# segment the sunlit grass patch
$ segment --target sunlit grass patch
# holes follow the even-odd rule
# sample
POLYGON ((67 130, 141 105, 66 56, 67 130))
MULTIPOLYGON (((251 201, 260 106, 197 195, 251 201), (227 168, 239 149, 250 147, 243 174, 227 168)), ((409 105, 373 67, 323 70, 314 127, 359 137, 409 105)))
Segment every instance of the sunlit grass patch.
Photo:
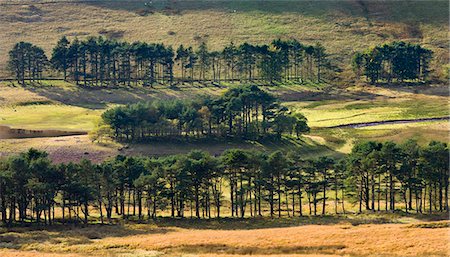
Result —
POLYGON ((30 83, 24 87, 26 88, 32 86, 32 87, 41 88, 60 88, 65 90, 69 92, 78 90, 78 86, 74 83, 70 81, 58 80, 39 80, 41 81, 30 83))
POLYGON ((397 124, 384 125, 378 126, 361 128, 353 130, 354 137, 360 140, 370 140, 385 141, 390 140, 401 143, 408 139, 412 139, 416 140, 423 145, 428 143, 433 140, 446 142, 450 142, 450 138, 449 134, 450 128, 448 121, 438 121, 436 122, 432 122, 397 124))
POLYGON ((442 222, 438 222, 422 223, 412 224, 408 227, 415 228, 429 228, 433 229, 442 228, 450 228, 450 221, 440 221, 442 222))
POLYGON ((101 110, 93 110, 80 107, 64 105, 55 105, 28 105, 22 106, 2 107, 0 110, 0 124, 10 126, 16 128, 21 128, 34 130, 47 129, 74 130, 91 130, 102 112, 101 110))
POLYGON ((379 121, 405 119, 412 119, 434 117, 444 117, 449 115, 448 102, 447 97, 422 96, 410 97, 388 98, 380 97, 373 100, 343 101, 328 100, 308 102, 305 106, 305 102, 289 102, 283 103, 294 111, 303 113, 308 119, 308 124, 312 127, 327 127, 345 124, 370 122, 379 121))
POLYGON ((402 117, 403 110, 405 109, 393 107, 374 107, 376 108, 354 110, 336 109, 331 109, 327 110, 323 109, 319 110, 309 109, 305 109, 301 111, 308 119, 309 125, 313 127, 325 127, 341 125, 342 124, 357 123, 396 119, 402 117))
POLYGON ((369 141, 369 140, 382 142, 385 141, 393 141, 398 143, 402 143, 409 139, 417 140, 420 145, 425 145, 434 140, 445 142, 450 142, 450 138, 449 134, 450 130, 450 124, 446 121, 431 121, 429 122, 408 123, 398 124, 389 124, 358 128, 324 128, 312 129, 310 137, 314 138, 315 136, 323 144, 337 152, 346 153, 350 152, 355 142, 362 141, 369 141))

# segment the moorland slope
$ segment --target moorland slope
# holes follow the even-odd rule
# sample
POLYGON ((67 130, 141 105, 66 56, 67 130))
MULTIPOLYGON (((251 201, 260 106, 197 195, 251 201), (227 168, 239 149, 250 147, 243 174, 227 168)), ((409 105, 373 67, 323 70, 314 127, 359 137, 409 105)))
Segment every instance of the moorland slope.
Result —
POLYGON ((0 0, 0 22, 2 29, 0 33, 0 77, 10 77, 6 70, 7 54, 15 42, 28 41, 43 47, 50 56, 52 48, 61 36, 66 35, 70 39, 101 35, 119 40, 157 42, 176 46, 180 44, 196 46, 205 41, 211 49, 218 49, 230 42, 267 43, 276 38, 295 38, 307 44, 323 43, 335 63, 343 72, 339 73, 336 81, 350 82, 352 78, 350 59, 353 53, 376 44, 398 40, 403 40, 421 44, 434 51, 435 57, 432 66, 435 78, 442 78, 443 68, 448 59, 448 1, 361 1, 355 0, 333 1, 228 1, 215 0, 209 1, 188 1, 174 0, 144 1, 140 0, 116 1, 41 0, 37 1, 25 0, 0 0))

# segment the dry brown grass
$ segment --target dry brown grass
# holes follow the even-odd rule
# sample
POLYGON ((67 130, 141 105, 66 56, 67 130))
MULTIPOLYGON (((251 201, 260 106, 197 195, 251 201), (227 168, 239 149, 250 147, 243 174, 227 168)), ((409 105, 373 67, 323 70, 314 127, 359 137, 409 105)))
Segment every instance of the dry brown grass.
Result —
POLYGON ((83 254, 74 254, 68 253, 70 254, 64 253, 45 253, 34 251, 27 251, 13 250, 1 249, 0 251, 0 255, 6 257, 44 257, 42 256, 49 257, 57 257, 61 256, 66 257, 86 257, 89 255, 83 254))
POLYGON ((33 92, 17 86, 9 86, 12 84, 7 84, 4 83, 0 84, 0 106, 5 106, 18 105, 26 102, 45 101, 49 99, 44 96, 42 96, 33 92))
POLYGON ((82 135, 80 136, 70 136, 42 138, 10 139, 4 139, 0 140, 0 156, 7 156, 25 151, 32 147, 38 149, 48 152, 51 159, 56 162, 61 162, 78 161, 83 158, 98 162, 114 156, 118 154, 152 156, 162 156, 183 153, 187 153, 194 149, 207 151, 214 155, 220 155, 225 149, 238 148, 253 148, 263 150, 264 147, 250 144, 252 143, 238 142, 234 143, 212 142, 155 142, 147 144, 135 144, 125 148, 120 144, 110 142, 100 143, 92 143, 88 136, 82 135), (122 149, 120 152, 118 149, 122 149))
POLYGON ((136 236, 121 240, 109 240, 108 244, 113 242, 135 246, 146 249, 176 249, 177 247, 196 248, 201 252, 208 252, 208 248, 217 245, 224 245, 225 253, 231 251, 236 248, 260 254, 266 251, 276 253, 277 247, 283 254, 283 248, 290 254, 289 247, 298 247, 296 251, 307 253, 320 253, 357 254, 362 255, 379 254, 405 256, 419 256, 427 254, 446 255, 448 245, 446 241, 449 230, 445 229, 438 231, 415 230, 398 225, 364 225, 359 227, 349 229, 344 226, 309 226, 293 228, 268 229, 252 231, 182 231, 182 233, 169 233, 163 236, 159 235, 147 237, 136 236))
POLYGON ((31 147, 48 152, 51 159, 56 162, 69 162, 71 161, 76 162, 83 158, 98 162, 102 161, 107 158, 115 156, 118 152, 115 144, 105 146, 98 144, 93 144, 87 136, 66 136, 64 137, 34 138, 18 139, 4 139, 0 140, 0 157, 15 154, 26 151, 31 147))
POLYGON ((18 232, 4 232, 0 234, 2 239, 6 239, 11 243, 1 245, 0 255, 5 256, 67 256, 101 256, 234 256, 309 256, 439 256, 448 256, 449 245, 448 236, 450 232, 450 227, 441 226, 432 229, 434 222, 407 224, 367 224, 355 226, 345 222, 327 225, 302 225, 293 227, 256 229, 232 229, 233 221, 228 221, 231 229, 210 229, 184 228, 172 226, 159 227, 155 225, 137 224, 133 225, 78 228, 74 228, 66 232, 53 229, 32 231, 22 230, 18 232))
POLYGON ((56 162, 61 162, 78 161, 83 158, 98 162, 114 156, 118 154, 133 156, 150 156, 157 157, 169 155, 188 153, 193 150, 202 150, 216 156, 222 154, 225 150, 237 148, 244 149, 252 149, 270 152, 277 150, 289 150, 301 152, 304 158, 310 158, 320 155, 327 155, 336 156, 333 151, 309 138, 305 138, 304 141, 295 140, 293 141, 286 140, 282 142, 265 142, 261 143, 248 141, 240 141, 226 142, 218 140, 180 141, 161 140, 135 144, 122 144, 111 142, 93 143, 86 134, 78 136, 72 136, 41 138, 9 139, 4 139, 0 140, 0 157, 19 153, 27 150, 31 147, 48 152, 51 159, 56 162))

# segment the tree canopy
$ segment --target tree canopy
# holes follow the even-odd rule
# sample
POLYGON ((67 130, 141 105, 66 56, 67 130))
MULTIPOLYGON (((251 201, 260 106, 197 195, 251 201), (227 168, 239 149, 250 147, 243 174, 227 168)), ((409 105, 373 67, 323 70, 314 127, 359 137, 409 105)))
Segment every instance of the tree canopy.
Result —
POLYGON ((408 43, 400 41, 402 42, 394 42, 371 48, 363 52, 358 52, 353 56, 352 63, 353 69, 357 76, 365 75, 368 80, 372 83, 380 81, 385 81, 389 83, 394 81, 419 80, 426 80, 429 73, 429 63, 432 57, 432 51, 417 44, 408 43))
POLYGON ((279 138, 283 133, 300 135, 309 131, 305 117, 299 113, 292 114, 284 107, 280 106, 275 97, 254 85, 244 85, 231 88, 219 97, 205 97, 189 100, 166 100, 132 104, 112 108, 104 112, 102 116, 104 123, 110 126, 114 132, 114 138, 121 140, 140 140, 151 138, 192 136, 197 137, 224 137, 229 136, 252 139, 256 139, 274 134, 279 138))
POLYGON ((210 51, 206 43, 200 44, 197 49, 180 45, 176 50, 170 46, 158 43, 135 42, 131 43, 112 40, 101 37, 90 37, 84 40, 75 39, 70 42, 66 37, 62 37, 53 48, 49 63, 42 49, 29 43, 20 42, 10 51, 10 69, 20 81, 40 79, 44 70, 62 72, 65 80, 69 78, 77 84, 88 86, 127 85, 136 85, 151 86, 160 83, 170 85, 181 83, 235 81, 247 82, 256 81, 271 83, 280 82, 284 80, 293 80, 297 81, 312 80, 321 81, 321 74, 325 68, 331 68, 324 49, 320 44, 313 46, 302 44, 296 40, 276 40, 266 45, 254 45, 247 43, 236 45, 231 43, 218 51, 210 51), (25 72, 28 63, 36 67, 25 72), (305 57, 308 65, 303 65, 305 57), (31 55, 35 59, 26 59, 31 55))

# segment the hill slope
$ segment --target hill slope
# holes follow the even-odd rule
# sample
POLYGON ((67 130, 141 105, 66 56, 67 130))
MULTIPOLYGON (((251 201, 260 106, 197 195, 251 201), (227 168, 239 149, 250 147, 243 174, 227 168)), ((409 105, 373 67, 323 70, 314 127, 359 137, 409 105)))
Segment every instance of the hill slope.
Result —
POLYGON ((196 46, 201 42, 206 41, 210 48, 216 49, 232 41, 238 43, 246 41, 253 43, 266 43, 275 38, 294 38, 309 44, 320 42, 325 45, 335 61, 344 71, 340 76, 348 82, 351 76, 349 60, 354 51, 363 49, 375 44, 397 40, 405 40, 423 44, 435 52, 435 62, 432 67, 436 70, 435 76, 439 76, 443 66, 447 63, 448 51, 447 33, 448 29, 448 1, 285 1, 183 1, 179 0, 155 1, 63 1, 0 0, 0 23, 2 27, 0 34, 0 77, 7 77, 6 65, 8 52, 14 43, 21 41, 29 41, 43 47, 49 54, 56 41, 63 35, 82 38, 92 35, 102 35, 120 40, 158 42, 174 45, 182 44, 196 46))

